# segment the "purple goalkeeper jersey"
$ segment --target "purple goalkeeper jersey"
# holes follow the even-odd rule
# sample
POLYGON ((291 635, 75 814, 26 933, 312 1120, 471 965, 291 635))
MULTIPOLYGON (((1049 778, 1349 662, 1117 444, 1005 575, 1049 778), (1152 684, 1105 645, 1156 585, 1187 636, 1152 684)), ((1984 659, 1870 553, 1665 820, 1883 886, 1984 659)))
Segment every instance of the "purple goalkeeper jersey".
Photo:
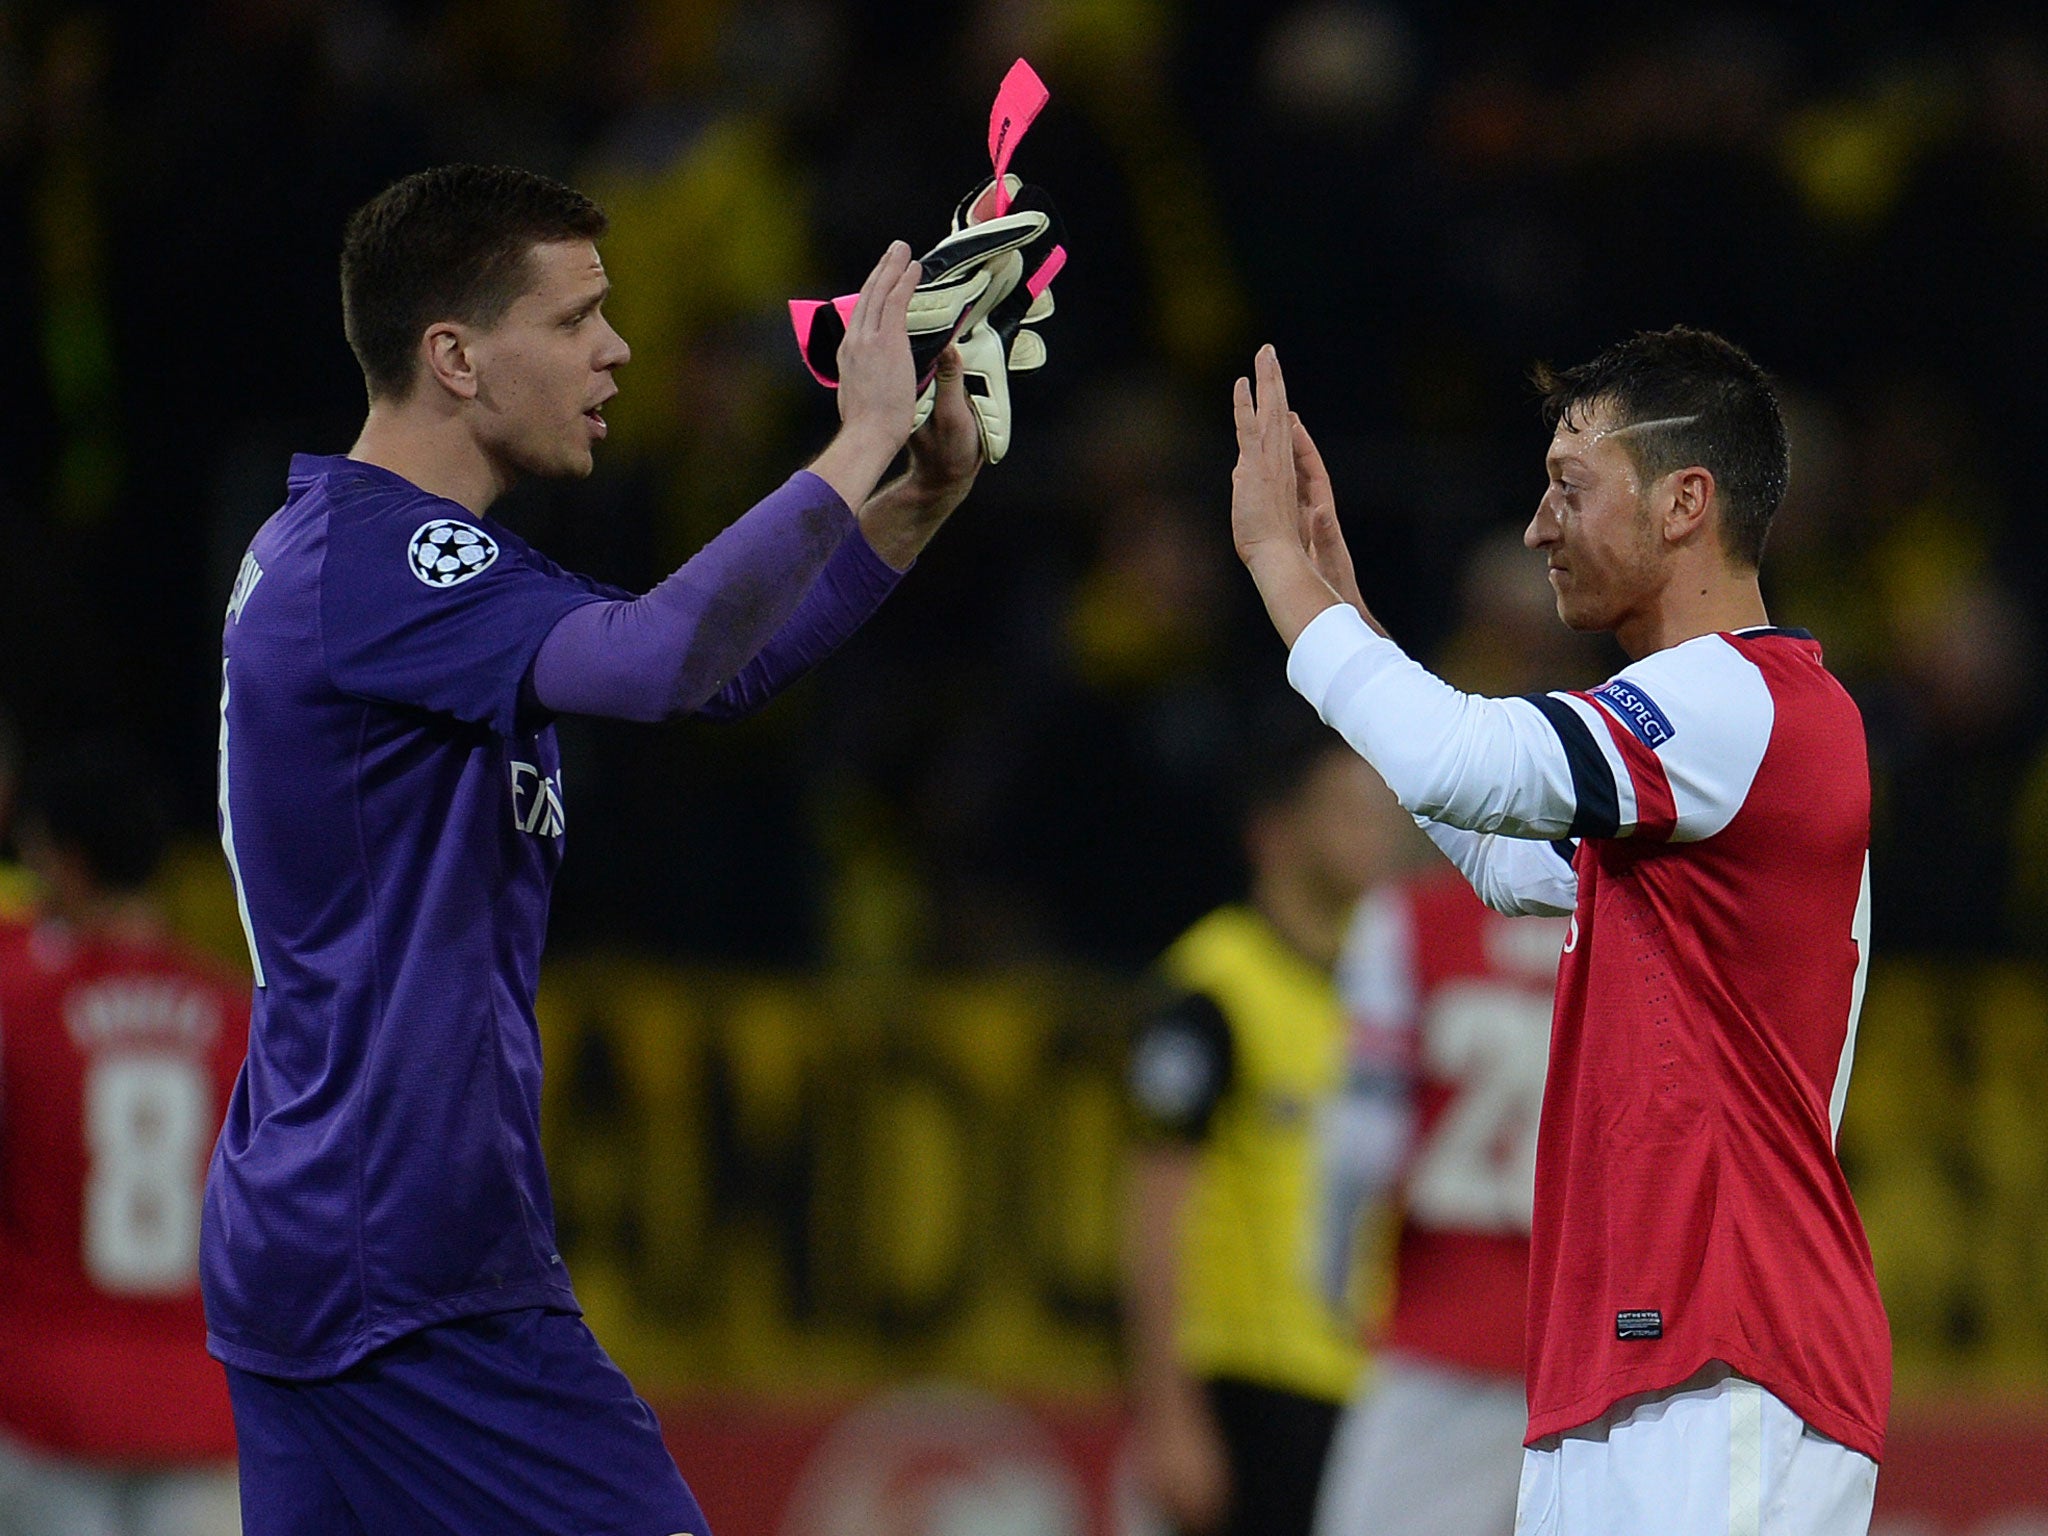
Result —
MULTIPOLYGON (((578 1306, 557 1248, 539 1131, 541 1056, 534 1001, 552 882, 561 858, 567 811, 555 733, 528 677, 549 631, 572 609, 629 595, 560 569, 507 529, 382 469, 343 458, 294 457, 287 501, 252 540, 227 609, 220 740, 221 828, 257 973, 249 1053, 209 1169, 202 1235, 202 1280, 212 1353, 242 1370, 300 1379, 334 1375, 377 1346, 437 1321, 520 1308, 578 1306)), ((825 483, 801 474, 770 498, 834 544, 854 525, 825 483)), ((861 603, 806 597, 835 610, 829 642, 802 647, 806 663, 856 626, 893 581, 850 566, 869 585, 861 603)), ((818 572, 794 563, 790 605, 818 572)), ((820 628, 801 612, 783 628, 820 628)), ((858 559, 880 566, 861 539, 858 559)))

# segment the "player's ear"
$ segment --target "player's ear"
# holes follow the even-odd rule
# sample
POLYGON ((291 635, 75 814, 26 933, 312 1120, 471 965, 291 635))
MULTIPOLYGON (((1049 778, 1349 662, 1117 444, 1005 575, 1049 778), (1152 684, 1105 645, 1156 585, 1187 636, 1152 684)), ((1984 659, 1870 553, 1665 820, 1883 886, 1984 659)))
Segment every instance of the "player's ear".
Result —
POLYGON ((1678 544, 1696 536, 1708 519, 1715 500, 1715 483, 1712 473, 1702 466, 1695 465, 1677 470, 1664 478, 1667 499, 1663 512, 1663 534, 1667 543, 1678 544))
POLYGON ((450 394, 461 399, 473 399, 478 392, 479 384, 469 336, 464 327, 453 322, 439 322, 427 328, 422 337, 422 366, 431 379, 450 394))

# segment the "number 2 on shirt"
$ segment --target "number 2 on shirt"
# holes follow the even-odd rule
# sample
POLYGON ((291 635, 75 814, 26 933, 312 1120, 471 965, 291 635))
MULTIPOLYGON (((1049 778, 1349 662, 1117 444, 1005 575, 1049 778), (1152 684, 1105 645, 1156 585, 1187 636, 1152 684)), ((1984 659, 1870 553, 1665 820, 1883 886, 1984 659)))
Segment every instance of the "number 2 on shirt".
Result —
POLYGON ((1483 1231, 1528 1232, 1533 1214, 1535 1134, 1543 1094, 1551 1003, 1522 989, 1480 983, 1446 985, 1434 1001, 1422 1029, 1424 1064, 1430 1076, 1458 1084, 1455 1097, 1426 1137, 1408 1181, 1409 1210, 1417 1220, 1428 1226, 1483 1231))

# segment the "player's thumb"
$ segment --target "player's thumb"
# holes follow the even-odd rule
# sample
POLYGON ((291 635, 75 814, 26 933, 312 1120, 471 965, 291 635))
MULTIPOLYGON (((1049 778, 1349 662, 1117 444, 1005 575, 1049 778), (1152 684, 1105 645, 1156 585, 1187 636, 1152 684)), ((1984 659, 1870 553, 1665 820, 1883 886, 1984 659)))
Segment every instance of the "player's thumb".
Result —
POLYGON ((937 357, 934 378, 939 391, 956 391, 962 388, 963 361, 957 344, 949 342, 937 357))

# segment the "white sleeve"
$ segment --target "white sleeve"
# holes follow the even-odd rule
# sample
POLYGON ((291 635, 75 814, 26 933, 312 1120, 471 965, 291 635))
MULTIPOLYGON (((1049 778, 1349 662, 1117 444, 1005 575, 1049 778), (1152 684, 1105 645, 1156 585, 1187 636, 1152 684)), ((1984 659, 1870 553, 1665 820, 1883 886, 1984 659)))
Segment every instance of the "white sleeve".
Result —
POLYGON ((1577 884, 1573 858, 1576 844, 1563 838, 1548 843, 1475 832, 1418 817, 1422 829, 1460 871, 1484 904, 1508 916, 1564 916, 1576 910, 1577 884))
POLYGON ((1319 614, 1299 635, 1288 660, 1288 680, 1377 771, 1411 814, 1475 831, 1548 840, 1572 834, 1578 806, 1570 763, 1553 726, 1532 700, 1485 698, 1456 691, 1371 629, 1354 609, 1340 603, 1319 614))
POLYGON ((1366 895, 1356 911, 1335 971, 1349 1031, 1344 1090, 1321 1109, 1318 1126, 1322 1197, 1315 1262, 1319 1284, 1333 1305, 1341 1305, 1346 1293, 1360 1226, 1367 1212, 1384 1200, 1402 1173, 1410 1151, 1415 1121, 1412 1084, 1418 1002, 1413 956, 1413 920, 1408 902, 1398 887, 1384 887, 1366 895))
MULTIPOLYGON (((1696 840, 1722 830, 1741 807, 1769 741, 1774 713, 1769 689, 1757 667, 1722 635, 1704 635, 1646 657, 1591 693, 1554 693, 1518 699, 1488 699, 1455 691, 1368 627, 1355 611, 1340 603, 1317 616, 1298 637, 1287 664, 1290 683, 1376 768, 1411 814, 1472 832, 1544 841, 1579 837, 1696 840)), ((1461 869, 1475 856, 1453 854, 1461 869)))

